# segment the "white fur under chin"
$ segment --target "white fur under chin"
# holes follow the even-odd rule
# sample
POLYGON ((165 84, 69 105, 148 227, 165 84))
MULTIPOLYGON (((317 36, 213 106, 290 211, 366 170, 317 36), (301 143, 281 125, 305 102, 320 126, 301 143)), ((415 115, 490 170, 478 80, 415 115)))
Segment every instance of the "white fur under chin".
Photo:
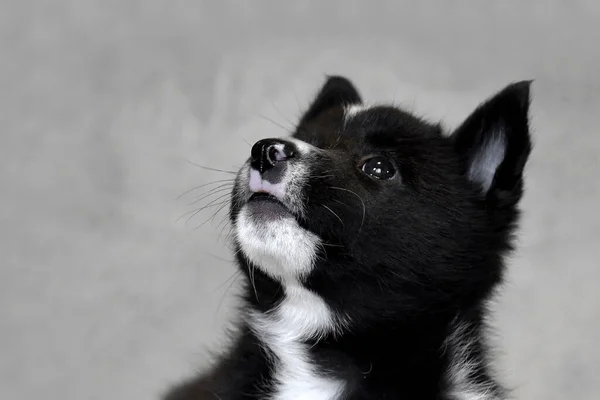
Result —
POLYGON ((248 322, 256 334, 268 349, 275 356, 274 391, 270 400, 336 400, 344 393, 345 382, 333 378, 327 377, 312 364, 308 355, 309 347, 302 341, 312 338, 317 338, 323 334, 337 331, 341 326, 325 302, 317 295, 297 284, 285 284, 285 298, 273 312, 265 314, 254 312, 249 313, 248 322))
POLYGON ((270 221, 266 221, 256 224, 249 215, 245 205, 239 213, 235 226, 236 237, 243 253, 254 265, 272 277, 278 280, 294 280, 310 271, 315 261, 320 240, 318 236, 300 227, 294 218, 288 217, 270 221))
POLYGON ((267 313, 250 311, 247 316, 247 322, 264 345, 274 356, 274 374, 273 393, 269 400, 335 400, 340 398, 345 388, 345 382, 325 376, 310 360, 307 339, 314 339, 329 333, 336 333, 344 326, 343 321, 334 315, 322 298, 305 288, 297 281, 313 268, 320 242, 318 236, 300 227, 294 218, 282 218, 270 221, 255 222, 248 213, 247 207, 243 207, 238 216, 235 227, 237 239, 243 253, 256 267, 282 283, 285 293, 282 301, 276 308, 267 313))

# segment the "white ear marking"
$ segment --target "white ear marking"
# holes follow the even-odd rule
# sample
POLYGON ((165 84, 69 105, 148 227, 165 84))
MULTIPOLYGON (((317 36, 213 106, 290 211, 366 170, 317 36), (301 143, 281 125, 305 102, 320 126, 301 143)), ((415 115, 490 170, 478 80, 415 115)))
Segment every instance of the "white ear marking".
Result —
POLYGON ((361 104, 353 104, 344 107, 344 124, 346 124, 355 116, 361 112, 369 108, 361 104))
POLYGON ((468 174, 470 180, 479 184, 486 193, 490 188, 497 169, 504 159, 507 144, 504 132, 501 129, 492 133, 486 138, 480 148, 477 150, 470 163, 468 174))

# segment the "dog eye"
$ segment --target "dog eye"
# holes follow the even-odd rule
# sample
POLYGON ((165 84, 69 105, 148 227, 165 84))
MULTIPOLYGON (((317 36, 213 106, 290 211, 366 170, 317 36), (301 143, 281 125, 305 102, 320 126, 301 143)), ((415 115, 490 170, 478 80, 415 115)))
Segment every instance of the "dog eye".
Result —
POLYGON ((363 163, 362 167, 362 171, 366 174, 374 178, 382 180, 387 180, 393 178, 396 172, 395 164, 389 159, 385 157, 381 156, 375 156, 375 157, 368 159, 363 163))

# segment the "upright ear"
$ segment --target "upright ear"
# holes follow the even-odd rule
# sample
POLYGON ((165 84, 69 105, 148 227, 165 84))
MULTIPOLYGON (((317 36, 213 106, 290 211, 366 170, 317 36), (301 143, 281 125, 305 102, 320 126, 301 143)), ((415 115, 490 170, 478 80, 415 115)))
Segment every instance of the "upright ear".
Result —
POLYGON ((357 90, 349 80, 340 76, 328 76, 325 83, 318 93, 308 109, 302 117, 300 123, 301 125, 317 117, 324 112, 336 107, 343 107, 363 103, 357 90))
POLYGON ((531 150, 528 119, 531 81, 522 81, 508 86, 479 106, 451 136, 454 142, 455 149, 463 160, 464 172, 470 180, 479 186, 488 199, 494 199, 501 202, 516 203, 522 195, 523 178, 523 171, 531 150))

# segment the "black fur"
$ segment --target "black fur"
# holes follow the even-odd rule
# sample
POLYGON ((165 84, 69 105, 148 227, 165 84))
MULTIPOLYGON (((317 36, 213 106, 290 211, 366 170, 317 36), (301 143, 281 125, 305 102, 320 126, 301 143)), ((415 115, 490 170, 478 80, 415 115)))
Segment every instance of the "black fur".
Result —
MULTIPOLYGON (((329 77, 297 127, 295 137, 325 150, 313 163, 310 184, 306 189, 306 216, 297 220, 302 227, 317 234, 325 243, 316 266, 302 283, 323 298, 336 314, 346 315, 352 324, 341 335, 325 337, 310 343, 312 361, 330 374, 343 378, 349 384, 344 399, 450 399, 451 383, 446 377, 454 348, 462 343, 474 366, 468 377, 470 381, 486 386, 490 393, 502 397, 502 389, 488 373, 483 329, 487 301, 502 278, 504 257, 511 248, 512 236, 519 214, 517 206, 523 190, 523 172, 531 147, 528 127, 529 81, 512 84, 484 103, 455 131, 446 136, 438 124, 432 124, 395 107, 379 106, 360 113, 345 123, 343 107, 362 102, 359 93, 349 81, 341 77, 329 77), (470 178, 468 172, 491 136, 500 133, 507 147, 488 190, 470 178), (384 154, 392 158, 399 170, 399 176, 389 181, 374 180, 359 170, 360 159, 373 154, 384 154), (334 211, 338 219, 322 205, 334 211)), ((234 343, 220 363, 210 371, 172 390, 167 396, 167 400, 230 399, 251 399, 268 398, 273 367, 258 338, 245 326, 241 326, 234 343)), ((265 312, 272 309, 284 295, 280 284, 256 268, 254 277, 258 298, 250 286, 246 290, 243 306, 265 312)), ((248 275, 248 262, 241 251, 236 253, 239 267, 248 275)), ((234 223, 241 204, 233 201, 230 214, 234 223)))

